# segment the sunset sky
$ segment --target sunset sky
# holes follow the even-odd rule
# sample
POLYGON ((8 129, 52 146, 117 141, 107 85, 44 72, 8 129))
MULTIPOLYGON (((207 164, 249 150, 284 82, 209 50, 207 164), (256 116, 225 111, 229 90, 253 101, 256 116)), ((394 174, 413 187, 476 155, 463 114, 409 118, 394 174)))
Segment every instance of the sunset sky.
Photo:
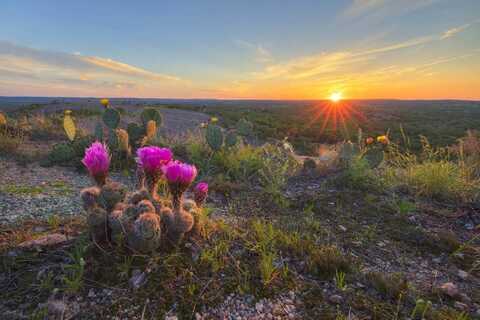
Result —
POLYGON ((347 98, 443 99, 447 98, 480 99, 480 0, 286 0, 250 0, 234 1, 220 0, 160 1, 84 0, 80 1, 50 0, 2 0, 0 4, 0 96, 66 96, 186 98, 323 99, 339 91, 347 98))

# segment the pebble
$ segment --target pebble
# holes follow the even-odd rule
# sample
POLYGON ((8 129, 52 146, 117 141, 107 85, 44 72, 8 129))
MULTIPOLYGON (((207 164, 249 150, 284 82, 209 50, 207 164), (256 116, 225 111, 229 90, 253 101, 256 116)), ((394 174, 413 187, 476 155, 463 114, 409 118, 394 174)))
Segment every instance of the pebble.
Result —
POLYGON ((333 295, 329 297, 329 301, 335 304, 341 304, 343 301, 343 297, 339 295, 333 295))
POLYGON ((446 295, 452 298, 456 297, 459 293, 459 289, 458 288, 455 284, 451 282, 449 282, 442 284, 440 287, 440 291, 446 295))
POLYGON ((465 304, 457 301, 454 303, 454 307, 459 310, 464 311, 468 311, 469 308, 468 305, 465 304))
POLYGON ((457 273, 460 278, 464 280, 466 280, 468 277, 469 276, 467 272, 463 270, 458 270, 458 273, 457 273))

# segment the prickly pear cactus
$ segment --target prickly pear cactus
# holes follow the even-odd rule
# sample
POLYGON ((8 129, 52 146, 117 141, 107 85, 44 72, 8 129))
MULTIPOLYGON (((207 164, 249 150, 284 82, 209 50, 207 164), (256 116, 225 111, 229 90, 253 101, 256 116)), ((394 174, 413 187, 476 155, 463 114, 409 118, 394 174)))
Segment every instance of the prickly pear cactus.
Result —
POLYGON ((108 139, 108 144, 110 149, 113 150, 117 150, 119 146, 119 141, 116 130, 110 129, 109 128, 108 139))
POLYGON ((162 122, 163 120, 161 115, 158 111, 158 110, 151 108, 147 108, 142 111, 141 116, 142 122, 146 130, 147 123, 152 120, 156 122, 156 127, 160 127, 162 126, 162 122))
POLYGON ((5 115, 4 114, 0 112, 0 126, 5 126, 7 124, 7 120, 5 115))
POLYGON ((120 120, 120 113, 116 110, 112 108, 107 108, 109 109, 106 109, 102 117, 103 121, 108 128, 112 130, 116 129, 118 127, 120 120))
POLYGON ((225 146, 228 148, 234 147, 238 142, 238 137, 236 133, 232 131, 228 132, 225 138, 225 146))
POLYGON ((71 116, 71 112, 70 110, 66 110, 64 114, 63 125, 65 132, 69 140, 72 141, 75 139, 76 131, 76 127, 74 122, 71 116))
POLYGON ((239 120, 236 126, 238 134, 242 136, 247 137, 251 136, 253 133, 253 124, 249 121, 243 118, 239 120))
POLYGON ((141 140, 145 133, 144 129, 142 127, 135 123, 129 123, 127 127, 127 131, 129 136, 130 141, 130 145, 135 146, 137 146, 140 140, 141 140))
POLYGON ((149 120, 146 125, 146 136, 147 140, 151 140, 152 139, 156 136, 157 130, 157 123, 153 120, 149 120))
POLYGON ((384 158, 384 152, 381 148, 375 147, 377 148, 371 148, 366 151, 364 155, 365 159, 368 161, 369 165, 373 168, 377 167, 383 162, 384 158))
POLYGON ((206 135, 206 140, 212 150, 216 151, 220 150, 223 144, 224 139, 224 135, 222 131, 221 127, 220 127, 216 125, 211 125, 211 124, 207 126, 206 135))
POLYGON ((343 143, 340 150, 339 157, 342 162, 342 163, 347 164, 358 154, 358 147, 355 146, 352 142, 348 141, 344 143, 343 143))
POLYGON ((94 135, 96 140, 101 142, 102 141, 104 140, 104 135, 103 126, 99 121, 95 126, 94 135))

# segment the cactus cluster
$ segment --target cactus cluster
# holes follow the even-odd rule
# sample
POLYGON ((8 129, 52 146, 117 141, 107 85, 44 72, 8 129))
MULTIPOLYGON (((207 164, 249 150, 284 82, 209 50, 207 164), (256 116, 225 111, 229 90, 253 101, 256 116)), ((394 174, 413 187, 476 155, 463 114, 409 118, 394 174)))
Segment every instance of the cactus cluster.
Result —
POLYGON ((195 166, 173 160, 173 155, 169 148, 149 147, 142 147, 137 150, 137 162, 138 190, 129 194, 124 186, 108 179, 110 156, 107 146, 99 142, 94 142, 85 152, 83 162, 97 185, 81 190, 82 204, 88 215, 87 219, 92 239, 96 241, 111 241, 118 244, 126 244, 132 251, 148 254, 165 245, 177 245, 184 237, 199 233, 201 229, 201 208, 208 193, 208 185, 202 181, 193 189, 194 195, 194 200, 185 200, 183 196, 186 190, 191 186, 197 175, 197 170, 195 166), (158 185, 163 180, 168 183, 171 199, 161 198, 157 191, 158 185))
POLYGON ((119 127, 121 120, 120 112, 112 107, 109 103, 108 99, 102 99, 101 104, 106 108, 102 116, 102 121, 108 130, 108 139, 105 139, 103 125, 99 122, 95 128, 95 138, 99 141, 107 141, 110 149, 120 152, 127 157, 131 154, 131 148, 137 148, 144 145, 156 136, 157 130, 162 124, 162 116, 157 110, 150 108, 144 109, 141 114, 141 125, 134 123, 129 123, 126 129, 120 129, 119 127))
POLYGON ((233 147, 237 145, 241 140, 239 136, 246 137, 251 137, 253 133, 253 125, 248 120, 242 119, 238 122, 236 128, 226 131, 221 127, 215 124, 219 120, 216 118, 212 118, 210 123, 201 126, 206 128, 205 136, 207 143, 211 149, 215 152, 219 151, 224 147, 228 149, 233 147))

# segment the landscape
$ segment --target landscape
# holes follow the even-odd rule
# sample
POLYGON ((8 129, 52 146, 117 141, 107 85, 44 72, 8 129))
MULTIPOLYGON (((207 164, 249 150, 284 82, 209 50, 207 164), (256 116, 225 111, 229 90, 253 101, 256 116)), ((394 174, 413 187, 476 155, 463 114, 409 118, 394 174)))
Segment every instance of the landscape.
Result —
POLYGON ((480 41, 480 4, 476 1, 419 0, 415 1, 372 0, 278 3, 271 1, 256 4, 213 1, 176 3, 59 2, 7 1, 0 12, 0 202, 0 319, 184 319, 467 320, 480 319, 480 41), (74 11, 86 17, 76 25, 69 23, 74 11), (134 9, 139 20, 127 20, 134 9), (213 10, 219 14, 218 21, 210 17, 213 10), (167 48, 157 44, 170 39, 167 48))

